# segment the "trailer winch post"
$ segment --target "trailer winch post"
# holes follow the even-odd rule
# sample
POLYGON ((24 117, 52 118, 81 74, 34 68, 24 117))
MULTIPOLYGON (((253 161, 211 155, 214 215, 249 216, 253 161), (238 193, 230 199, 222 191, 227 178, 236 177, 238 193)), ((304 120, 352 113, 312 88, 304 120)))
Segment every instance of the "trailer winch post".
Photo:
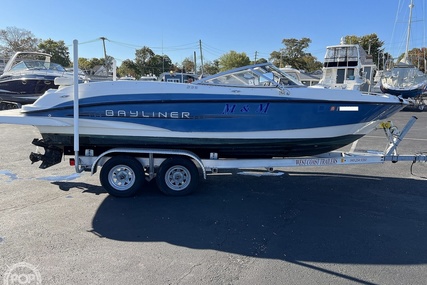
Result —
POLYGON ((416 116, 412 116, 411 118, 400 133, 396 136, 395 136, 389 131, 385 130, 388 138, 389 140, 389 144, 384 153, 386 157, 387 156, 391 155, 396 154, 396 150, 398 146, 403 139, 411 128, 418 118, 416 116))

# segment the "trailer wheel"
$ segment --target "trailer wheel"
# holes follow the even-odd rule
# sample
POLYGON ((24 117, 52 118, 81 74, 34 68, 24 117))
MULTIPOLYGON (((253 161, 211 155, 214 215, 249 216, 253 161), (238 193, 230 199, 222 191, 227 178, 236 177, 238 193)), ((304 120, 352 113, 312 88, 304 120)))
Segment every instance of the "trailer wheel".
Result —
POLYGON ((193 162, 189 159, 182 157, 170 157, 161 164, 157 173, 156 180, 158 186, 161 192, 167 195, 174 196, 182 196, 187 195, 193 192, 196 188, 198 184, 199 180, 199 174, 198 169, 193 162))
POLYGON ((110 159, 102 166, 100 174, 100 180, 101 184, 107 191, 111 195, 118 197, 129 197, 135 195, 142 187, 146 180, 144 170, 140 162, 134 158, 129 156, 117 156, 110 159))

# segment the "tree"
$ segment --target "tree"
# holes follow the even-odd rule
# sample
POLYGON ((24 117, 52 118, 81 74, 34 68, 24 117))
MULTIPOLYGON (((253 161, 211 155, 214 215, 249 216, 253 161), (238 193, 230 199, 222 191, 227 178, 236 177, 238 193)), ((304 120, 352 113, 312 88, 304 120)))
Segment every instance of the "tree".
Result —
POLYGON ((117 72, 119 77, 126 76, 132 76, 136 78, 140 78, 141 76, 140 71, 135 63, 131 60, 127 59, 128 60, 123 61, 117 72))
POLYGON ((170 58, 166 55, 155 55, 149 59, 148 63, 148 67, 150 71, 149 73, 158 76, 163 72, 172 70, 174 67, 170 58))
POLYGON ((232 50, 232 51, 223 55, 219 58, 219 65, 220 71, 225 71, 230 69, 248 65, 250 64, 250 60, 248 56, 244 52, 240 53, 236 53, 238 52, 232 50))
MULTIPOLYGON (((418 68, 421 71, 425 73, 426 72, 427 52, 427 47, 422 47, 424 48, 413 48, 412 50, 408 51, 408 58, 412 64, 418 68)), ((399 61, 404 58, 405 53, 403 53, 398 57, 397 61, 399 61)))
POLYGON ((70 62, 68 47, 66 47, 64 41, 60 41, 56 42, 51 39, 49 39, 39 43, 38 47, 39 47, 40 51, 52 55, 51 62, 57 63, 60 64, 65 67, 69 67, 71 64, 71 60, 70 62))
POLYGON ((261 59, 257 59, 256 62, 252 61, 251 60, 251 64, 256 64, 265 63, 269 62, 264 58, 259 58, 261 59))
POLYGON ((89 60, 85 58, 78 58, 78 62, 79 68, 85 71, 89 71, 92 67, 89 60))
POLYGON ((367 35, 359 37, 358 37, 354 35, 349 35, 344 38, 344 43, 347 44, 359 44, 368 54, 372 55, 374 63, 376 63, 379 65, 378 68, 381 69, 383 68, 383 53, 382 49, 381 49, 384 43, 384 42, 379 40, 378 36, 374 33, 372 34, 367 35))
POLYGON ((40 40, 36 38, 30 31, 24 29, 20 29, 16 27, 8 27, 5 29, 0 30, 0 43, 4 43, 0 47, 0 55, 7 58, 11 57, 15 52, 19 51, 23 51, 30 52, 38 50, 38 44, 40 40))
POLYGON ((183 72, 194 72, 195 74, 195 65, 192 59, 187 57, 183 60, 182 65, 183 72))
POLYGON ((323 66, 322 62, 317 61, 317 58, 313 56, 309 53, 308 53, 302 57, 302 59, 304 62, 305 69, 304 70, 308 72, 313 72, 317 70, 321 70, 323 67, 323 66))
MULTIPOLYGON (((218 73, 220 70, 219 65, 219 61, 217 60, 215 60, 212 62, 209 61, 204 63, 203 67, 203 71, 204 75, 212 75, 218 73)), ((199 68, 200 72, 201 74, 201 70, 199 68)))
POLYGON ((135 55, 135 65, 138 77, 138 78, 142 76, 142 75, 146 75, 153 72, 150 71, 152 70, 149 65, 150 65, 150 61, 155 55, 155 53, 148 47, 144 46, 143 48, 139 49, 136 50, 135 55))
POLYGON ((281 67, 288 65, 294 68, 301 70, 305 70, 309 72, 317 70, 317 66, 321 65, 321 63, 317 61, 317 59, 309 53, 306 53, 304 50, 309 47, 311 40, 308 38, 303 38, 300 40, 293 38, 288 39, 283 39, 281 43, 285 45, 285 48, 283 48, 279 51, 273 51, 270 55, 270 60, 272 60, 274 65, 281 67))

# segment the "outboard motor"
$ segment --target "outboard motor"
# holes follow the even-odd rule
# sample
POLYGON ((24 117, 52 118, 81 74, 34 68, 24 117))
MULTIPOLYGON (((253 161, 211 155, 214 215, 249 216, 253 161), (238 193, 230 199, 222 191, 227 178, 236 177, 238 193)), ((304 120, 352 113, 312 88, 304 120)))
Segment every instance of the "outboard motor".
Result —
POLYGON ((42 161, 42 164, 38 168, 45 169, 56 164, 60 163, 63 154, 63 150, 60 148, 52 145, 42 139, 34 139, 31 143, 37 146, 43 147, 45 151, 45 152, 44 156, 43 154, 31 152, 30 156, 29 157, 32 163, 32 164, 39 161, 42 161))

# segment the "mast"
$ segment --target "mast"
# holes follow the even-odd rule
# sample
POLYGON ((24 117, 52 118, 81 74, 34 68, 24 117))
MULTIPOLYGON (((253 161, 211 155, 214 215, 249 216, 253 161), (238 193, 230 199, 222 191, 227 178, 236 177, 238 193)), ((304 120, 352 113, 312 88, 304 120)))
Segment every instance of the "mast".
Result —
POLYGON ((411 0, 411 2, 409 6, 410 10, 409 17, 408 26, 406 42, 405 56, 404 58, 406 62, 408 58, 409 45, 410 35, 411 30, 412 14, 412 10, 414 6, 413 1, 414 0, 411 0))

